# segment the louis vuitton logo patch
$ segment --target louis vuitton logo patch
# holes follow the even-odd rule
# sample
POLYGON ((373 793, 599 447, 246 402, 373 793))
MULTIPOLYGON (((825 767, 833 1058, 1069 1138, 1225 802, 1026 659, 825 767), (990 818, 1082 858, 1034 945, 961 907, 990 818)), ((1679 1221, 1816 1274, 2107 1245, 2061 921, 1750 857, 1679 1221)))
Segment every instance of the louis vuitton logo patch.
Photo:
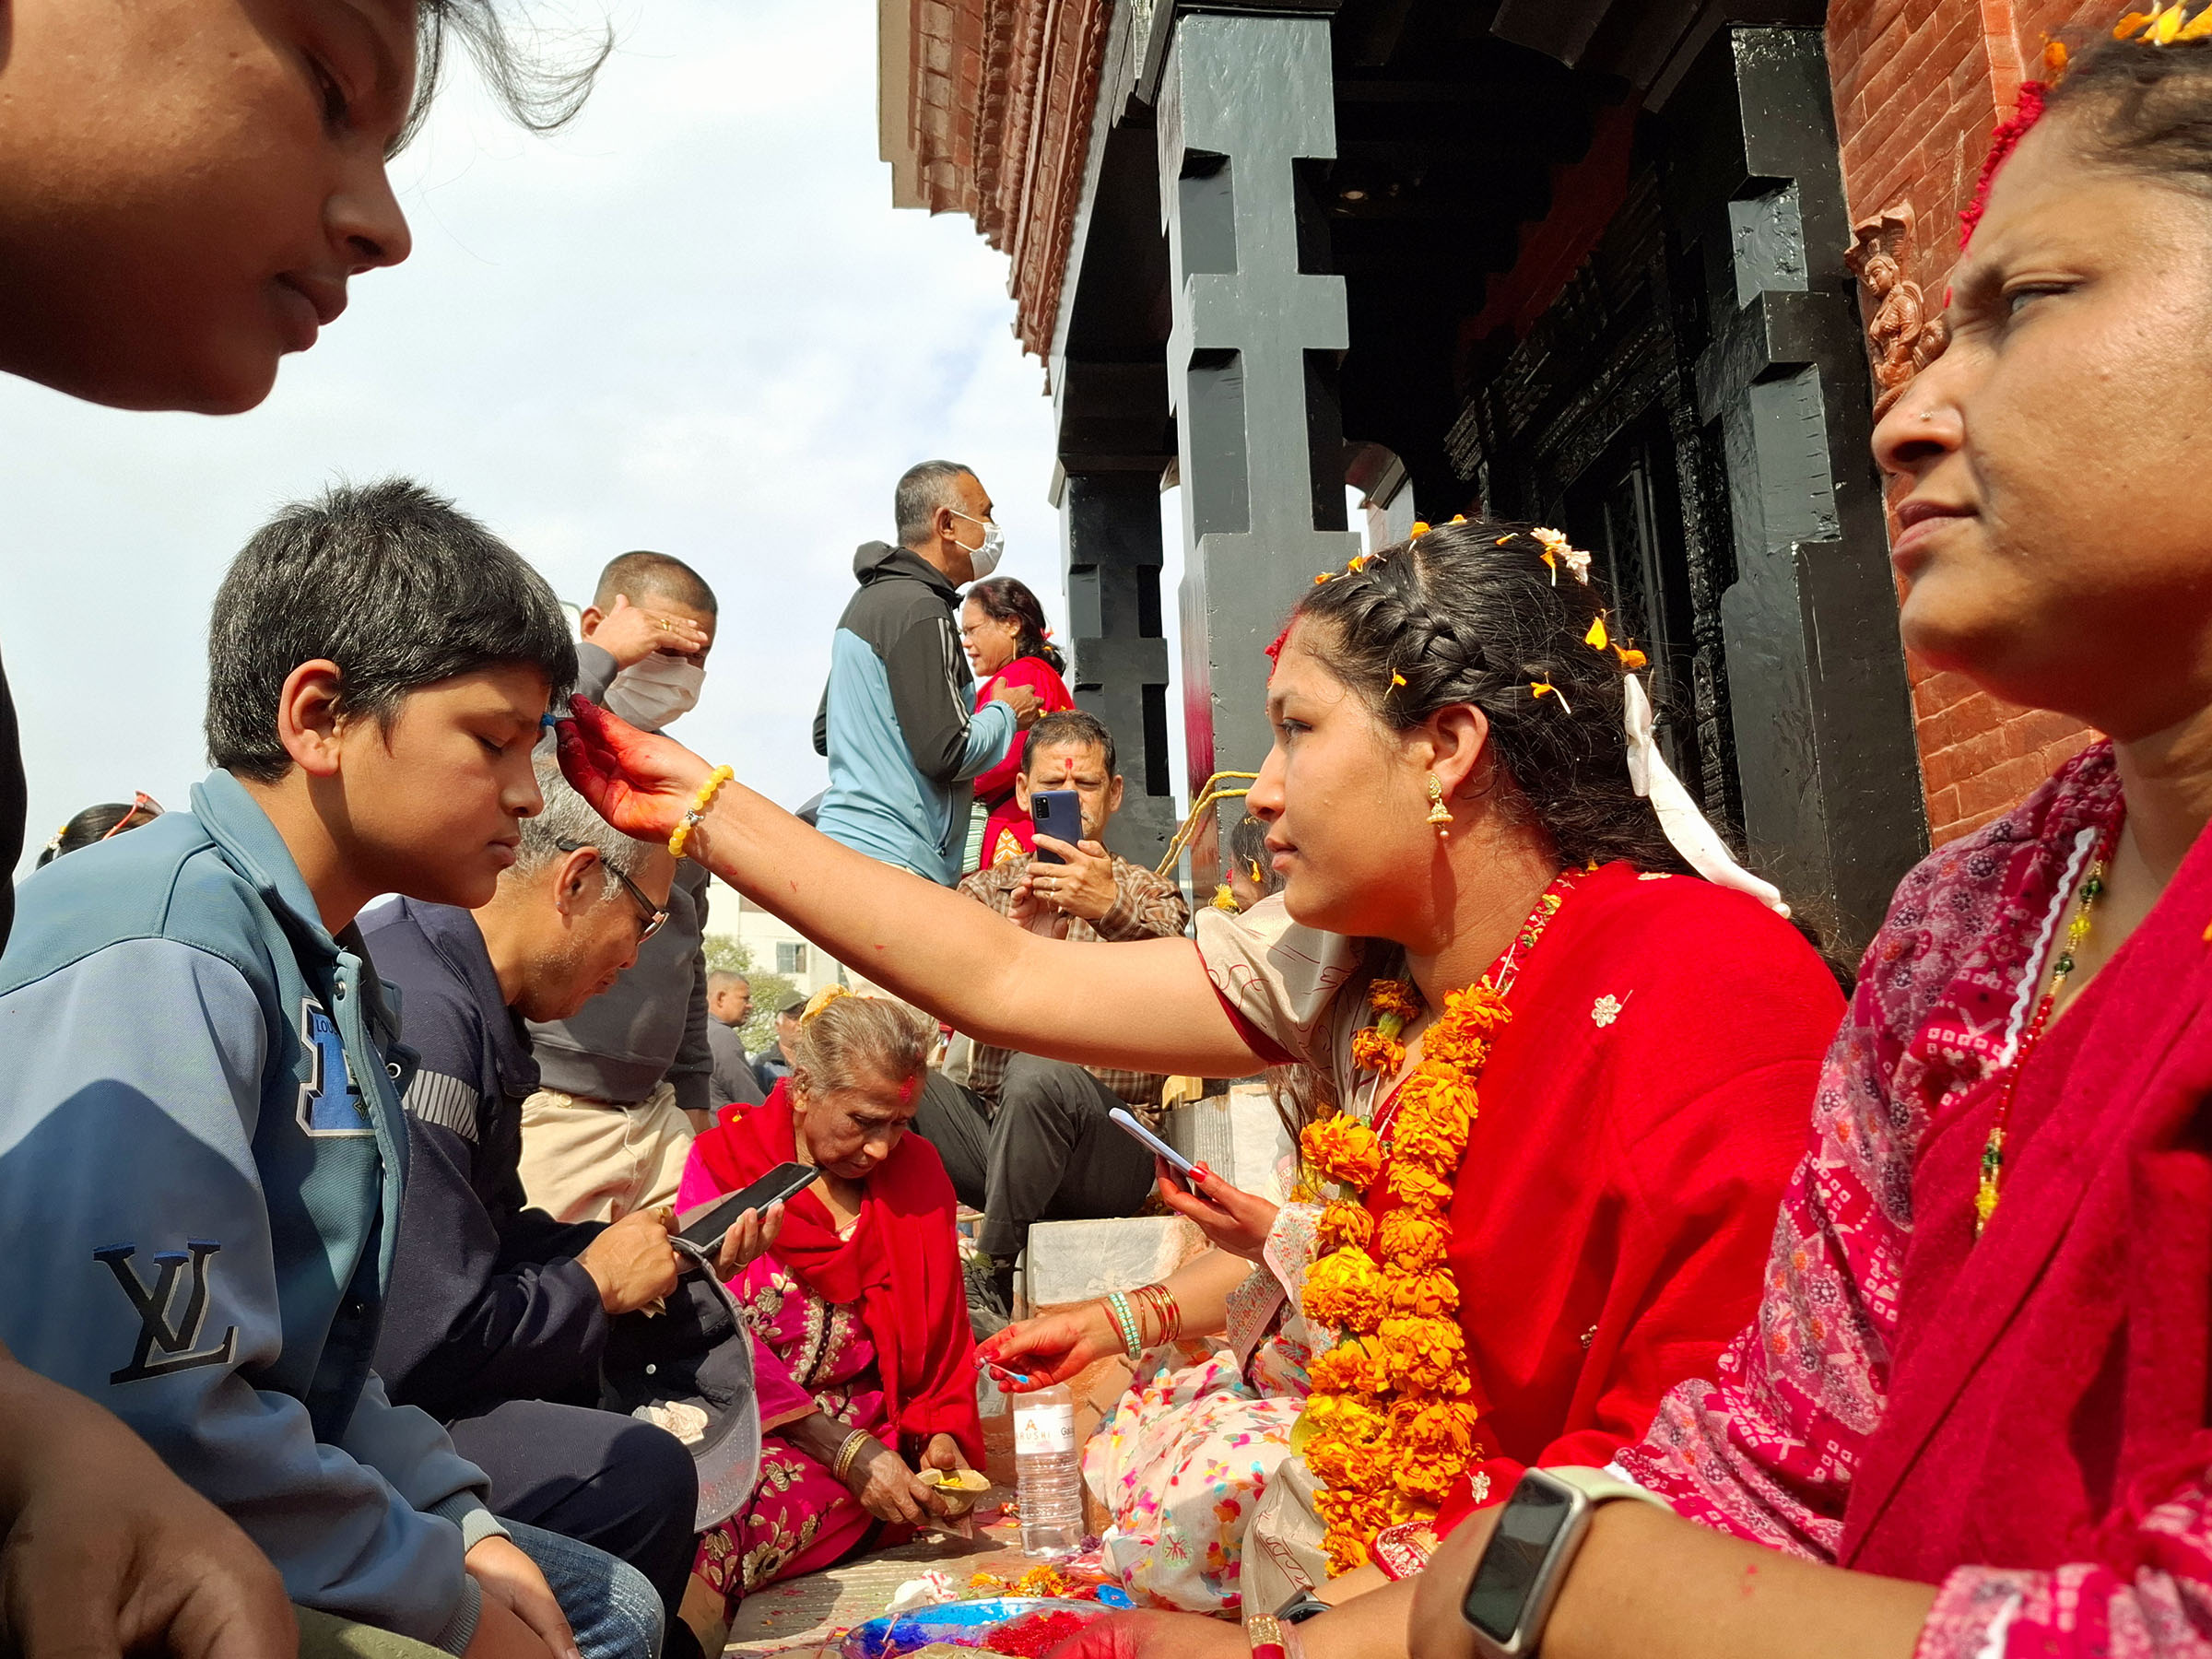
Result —
POLYGON ((94 1251, 93 1257, 108 1267, 142 1322, 131 1364, 110 1374, 111 1383, 122 1383, 209 1365, 228 1364, 234 1356, 237 1327, 227 1327, 218 1344, 198 1347, 209 1309, 209 1259, 222 1248, 218 1242, 188 1240, 185 1252, 161 1252, 154 1253, 155 1279, 149 1288, 131 1264, 136 1250, 134 1244, 112 1245, 94 1251), (181 1277, 190 1279, 182 1312, 172 1313, 181 1277))

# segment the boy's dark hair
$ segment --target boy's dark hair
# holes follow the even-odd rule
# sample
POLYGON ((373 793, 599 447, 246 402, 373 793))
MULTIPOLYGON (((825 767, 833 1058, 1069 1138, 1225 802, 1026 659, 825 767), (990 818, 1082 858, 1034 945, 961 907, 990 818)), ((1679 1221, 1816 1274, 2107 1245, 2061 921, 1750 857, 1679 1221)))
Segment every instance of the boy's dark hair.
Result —
POLYGON ((1118 771, 1115 744, 1111 730, 1098 717, 1079 709, 1049 713, 1039 719, 1027 735, 1022 756, 1022 771, 1029 772, 1039 749, 1053 746, 1098 746, 1102 749, 1106 774, 1110 781, 1118 771))
POLYGON ((490 93, 511 116, 528 130, 542 134, 558 130, 579 114, 600 68, 615 43, 610 29, 567 65, 556 65, 516 50, 500 14, 501 0, 420 0, 418 22, 418 71, 414 100, 394 149, 401 148, 420 130, 446 71, 449 50, 455 37, 472 57, 490 93))
POLYGON ((340 713, 372 716, 388 728, 406 695, 427 685, 492 665, 528 665, 543 671, 557 698, 575 681, 578 663, 566 618, 545 580, 507 545, 453 505, 410 480, 393 478, 364 486, 335 485, 319 498, 286 507, 253 536, 232 562, 216 598, 210 628, 208 699, 205 727, 211 764, 241 777, 269 783, 284 778, 293 763, 279 740, 275 713, 286 677, 301 663, 328 658, 341 669, 340 713))
POLYGON ((603 611, 611 607, 617 595, 627 596, 635 605, 653 595, 674 601, 705 615, 718 616, 718 603, 712 589, 696 571, 677 558, 649 550, 635 550, 618 555, 604 568, 594 592, 594 605, 603 611))

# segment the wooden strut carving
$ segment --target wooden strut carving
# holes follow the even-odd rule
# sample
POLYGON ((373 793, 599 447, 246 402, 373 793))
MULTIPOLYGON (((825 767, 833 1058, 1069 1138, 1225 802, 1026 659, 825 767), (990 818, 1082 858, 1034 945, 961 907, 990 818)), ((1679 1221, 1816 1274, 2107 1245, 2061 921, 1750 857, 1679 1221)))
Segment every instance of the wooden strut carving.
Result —
POLYGON ((1915 214, 1909 201, 1900 201, 1853 225, 1854 244, 1844 258, 1868 296, 1874 311, 1865 327, 1877 394, 1873 413, 1878 421, 1901 396, 1914 376, 1940 355, 1947 342, 1947 328, 1941 316, 1929 317, 1921 288, 1903 275, 1913 243, 1915 214))

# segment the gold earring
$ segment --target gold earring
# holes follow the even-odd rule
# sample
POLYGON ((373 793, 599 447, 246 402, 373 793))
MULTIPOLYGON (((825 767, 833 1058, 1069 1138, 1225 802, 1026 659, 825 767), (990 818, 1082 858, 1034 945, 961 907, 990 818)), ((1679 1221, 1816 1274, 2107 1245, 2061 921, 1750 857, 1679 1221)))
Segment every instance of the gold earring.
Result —
POLYGON ((1440 840, 1448 838, 1452 822, 1452 814, 1445 804, 1442 785, 1438 775, 1432 771, 1428 776, 1428 792, 1430 803, 1430 808, 1426 822, 1437 828, 1440 840))

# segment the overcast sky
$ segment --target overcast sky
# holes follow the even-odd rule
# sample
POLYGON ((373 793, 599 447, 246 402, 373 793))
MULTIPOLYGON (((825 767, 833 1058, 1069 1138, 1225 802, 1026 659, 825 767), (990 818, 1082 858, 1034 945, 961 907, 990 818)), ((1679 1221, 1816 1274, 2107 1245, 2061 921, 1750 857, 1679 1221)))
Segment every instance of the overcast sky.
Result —
POLYGON ((460 82, 394 172, 416 237, 410 262, 356 282, 351 309, 310 355, 288 359, 273 397, 251 415, 225 419, 109 413, 0 377, 0 490, 13 550, 0 564, 0 637, 22 718, 31 809, 27 861, 68 814, 140 788, 176 807, 205 768, 200 735, 206 609, 226 561, 274 505, 336 478, 407 474, 454 498, 536 562, 564 598, 582 601, 608 556, 640 546, 671 552, 699 567, 720 593, 723 626, 700 707, 676 734, 788 806, 821 786, 807 735, 856 542, 888 535, 891 484, 911 462, 940 453, 974 465, 995 499, 1009 549, 1004 569, 1036 587, 1065 636, 1043 370, 1013 342, 1006 265, 962 218, 895 211, 876 143, 875 0, 656 0, 616 15, 621 45, 581 121, 551 140, 506 127, 460 82))

